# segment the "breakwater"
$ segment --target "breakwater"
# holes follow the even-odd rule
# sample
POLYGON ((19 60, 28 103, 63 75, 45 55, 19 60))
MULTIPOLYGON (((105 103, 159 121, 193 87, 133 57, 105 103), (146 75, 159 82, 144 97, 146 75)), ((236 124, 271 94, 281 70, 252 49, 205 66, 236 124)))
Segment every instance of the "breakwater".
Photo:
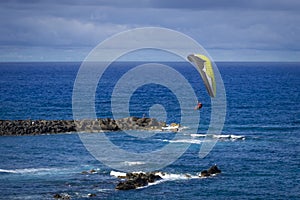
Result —
POLYGON ((161 130, 161 127, 165 126, 165 123, 157 121, 155 118, 146 118, 130 117, 126 117, 128 118, 114 119, 109 118, 99 119, 70 120, 0 120, 0 136, 19 135, 29 135, 48 134, 52 134, 74 132, 89 132, 93 133, 107 131, 133 130, 161 130))

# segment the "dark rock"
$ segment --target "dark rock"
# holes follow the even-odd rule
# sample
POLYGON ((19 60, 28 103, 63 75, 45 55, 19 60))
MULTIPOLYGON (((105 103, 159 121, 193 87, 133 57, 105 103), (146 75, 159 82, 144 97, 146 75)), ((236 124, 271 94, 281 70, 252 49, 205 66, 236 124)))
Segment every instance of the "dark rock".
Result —
POLYGON ((125 190, 136 189, 136 188, 145 186, 158 180, 163 179, 158 175, 157 175, 154 173, 127 173, 125 179, 126 177, 126 180, 117 184, 116 189, 121 190, 125 190))
POLYGON ((115 120, 110 118, 90 120, 87 119, 83 120, 32 120, 0 120, 0 136, 7 135, 31 135, 46 134, 50 133, 52 134, 72 132, 96 132, 107 131, 130 130, 141 130, 160 129, 165 124, 162 122, 158 122, 156 119, 148 118, 126 117, 128 118, 119 119, 115 120))
POLYGON ((96 194, 92 193, 88 194, 88 197, 96 197, 96 194))
POLYGON ((130 117, 131 121, 135 122, 140 118, 135 117, 130 117))
POLYGON ((203 170, 202 172, 201 170, 201 177, 205 177, 210 176, 210 174, 207 170, 203 170))
POLYGON ((132 179, 136 176, 135 175, 134 173, 126 173, 126 177, 124 178, 128 179, 132 179))
POLYGON ((154 182, 163 179, 158 175, 153 174, 155 173, 150 173, 148 177, 148 181, 149 183, 153 183, 154 182))
POLYGON ((137 187, 142 187, 148 185, 148 179, 145 177, 139 176, 132 181, 134 181, 134 185, 137 187))
POLYGON ((88 171, 83 171, 80 173, 85 175, 88 174, 94 174, 98 172, 94 169, 92 169, 88 171))
POLYGON ((53 198, 58 199, 62 198, 63 197, 59 194, 55 194, 53 197, 53 198))
POLYGON ((205 177, 215 174, 221 173, 221 170, 216 166, 218 165, 214 165, 207 170, 205 170, 201 171, 200 175, 201 177, 205 177))
POLYGON ((147 118, 141 118, 139 119, 135 122, 139 125, 141 125, 146 122, 147 118))
POLYGON ((100 126, 102 130, 108 130, 108 126, 102 123, 100 126))
POLYGON ((218 169, 217 165, 215 165, 213 166, 208 169, 208 173, 213 174, 221 173, 221 171, 222 170, 218 169))
POLYGON ((127 190, 136 189, 136 187, 133 181, 131 180, 126 180, 128 181, 118 183, 116 187, 117 190, 127 190))
POLYGON ((155 119, 151 119, 151 120, 148 125, 151 126, 159 126, 159 122, 155 119))
POLYGON ((71 199, 70 195, 66 194, 58 194, 58 193, 54 195, 53 198, 57 199, 66 200, 70 200, 71 199))

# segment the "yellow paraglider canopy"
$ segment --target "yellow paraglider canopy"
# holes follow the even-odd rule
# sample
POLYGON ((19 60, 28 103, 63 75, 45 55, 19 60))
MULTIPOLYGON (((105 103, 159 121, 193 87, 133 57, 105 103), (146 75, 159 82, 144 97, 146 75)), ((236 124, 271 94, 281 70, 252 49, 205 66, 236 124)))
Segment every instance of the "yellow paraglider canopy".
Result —
POLYGON ((215 97, 216 95, 216 85, 212 64, 209 58, 204 55, 200 54, 192 54, 187 57, 190 62, 194 63, 201 76, 208 93, 211 97, 215 97))

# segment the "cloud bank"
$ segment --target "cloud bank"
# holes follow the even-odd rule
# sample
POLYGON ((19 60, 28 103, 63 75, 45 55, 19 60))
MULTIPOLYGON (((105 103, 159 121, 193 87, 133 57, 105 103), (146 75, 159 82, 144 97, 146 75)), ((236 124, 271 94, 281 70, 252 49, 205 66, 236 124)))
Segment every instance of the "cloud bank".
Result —
POLYGON ((16 1, 0 1, 0 26, 0 61, 82 61, 89 52, 100 42, 116 33, 138 27, 155 26, 173 29, 188 35, 200 43, 210 54, 215 60, 226 61, 300 61, 300 2, 295 0, 267 0, 263 1, 255 0, 250 1, 238 0, 226 1, 222 0, 206 1, 195 1, 191 0, 181 1, 139 0, 118 1, 100 0, 84 1, 80 0, 68 1, 64 0, 56 1, 38 1, 34 0, 16 1))

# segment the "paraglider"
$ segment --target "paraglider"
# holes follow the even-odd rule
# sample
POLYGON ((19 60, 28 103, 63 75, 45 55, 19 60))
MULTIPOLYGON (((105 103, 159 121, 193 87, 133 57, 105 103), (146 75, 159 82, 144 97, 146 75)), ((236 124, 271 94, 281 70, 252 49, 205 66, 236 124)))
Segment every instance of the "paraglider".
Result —
POLYGON ((197 105, 195 106, 195 110, 200 110, 202 107, 203 106, 201 102, 198 101, 197 105))
MULTIPOLYGON (((211 62, 209 58, 203 55, 199 54, 192 54, 187 57, 189 61, 193 63, 195 65, 201 76, 208 93, 211 97, 215 97, 216 95, 216 86, 214 74, 211 62)), ((200 102, 199 101, 195 107, 195 110, 200 110, 202 107, 202 103, 200 102)))
POLYGON ((187 59, 195 65, 201 76, 208 93, 211 97, 215 97, 216 95, 216 85, 212 64, 209 58, 204 55, 200 54, 192 54, 188 56, 187 59))

